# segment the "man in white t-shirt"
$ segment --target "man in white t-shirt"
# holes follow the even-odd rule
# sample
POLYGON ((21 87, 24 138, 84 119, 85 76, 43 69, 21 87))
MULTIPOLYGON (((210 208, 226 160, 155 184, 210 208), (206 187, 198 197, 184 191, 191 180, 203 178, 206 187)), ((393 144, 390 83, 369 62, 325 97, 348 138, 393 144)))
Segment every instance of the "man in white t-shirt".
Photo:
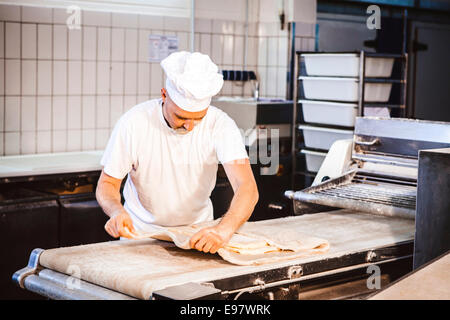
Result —
POLYGON ((182 52, 175 52, 161 62, 167 77, 165 88, 161 88, 161 98, 147 101, 135 106, 123 115, 116 124, 101 160, 103 168, 96 191, 97 200, 104 211, 110 218, 104 227, 112 237, 131 237, 136 231, 151 232, 160 227, 187 225, 213 220, 213 210, 210 195, 215 185, 218 165, 221 161, 235 194, 229 208, 217 226, 203 229, 192 237, 190 243, 191 247, 201 251, 214 253, 228 241, 234 233, 250 216, 258 200, 258 191, 240 132, 235 123, 227 114, 210 104, 211 98, 219 92, 223 84, 223 78, 217 67, 206 54, 182 52), (124 176, 128 176, 123 191, 125 203, 121 206, 120 187, 124 176))

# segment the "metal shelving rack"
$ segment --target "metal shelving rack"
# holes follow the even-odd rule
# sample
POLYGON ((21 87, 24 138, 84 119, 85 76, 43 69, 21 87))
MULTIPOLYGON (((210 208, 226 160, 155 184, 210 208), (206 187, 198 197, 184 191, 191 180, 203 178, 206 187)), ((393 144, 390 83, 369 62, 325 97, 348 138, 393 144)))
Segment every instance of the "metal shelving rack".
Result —
MULTIPOLYGON (((408 61, 408 57, 407 53, 401 54, 392 54, 370 53, 363 50, 359 52, 360 59, 358 83, 359 87, 359 92, 357 104, 358 106, 357 116, 363 116, 365 108, 378 107, 385 107, 389 109, 392 117, 392 109, 399 109, 398 117, 407 117, 407 83, 408 61), (397 59, 401 61, 400 79, 391 78, 371 78, 365 77, 366 61, 367 57, 390 58, 394 58, 394 64, 397 59), (366 83, 385 83, 400 84, 400 97, 398 103, 382 102, 364 102, 364 89, 366 83)), ((295 178, 297 174, 308 175, 312 177, 316 175, 309 172, 303 172, 297 171, 297 158, 299 154, 298 145, 298 138, 300 129, 297 128, 299 124, 297 121, 300 96, 299 91, 302 54, 309 53, 307 54, 315 53, 319 54, 324 52, 296 51, 293 74, 295 75, 295 83, 293 87, 293 101, 292 132, 292 145, 291 149, 292 165, 292 175, 291 186, 295 191, 295 178)), ((341 53, 356 53, 354 52, 338 52, 341 53)), ((328 53, 339 53, 337 52, 325 52, 328 53)))
POLYGON ((386 107, 390 109, 399 108, 401 111, 400 117, 406 117, 407 113, 407 106, 406 102, 407 96, 407 82, 408 60, 408 54, 392 54, 370 53, 361 50, 360 55, 359 78, 359 88, 358 111, 358 116, 364 116, 364 108, 375 107, 386 107), (401 61, 401 75, 400 79, 384 78, 369 78, 365 77, 366 57, 393 58, 401 61), (377 103, 373 102, 367 103, 363 100, 365 83, 390 83, 394 84, 396 83, 401 85, 401 94, 399 103, 395 104, 381 102, 377 103))

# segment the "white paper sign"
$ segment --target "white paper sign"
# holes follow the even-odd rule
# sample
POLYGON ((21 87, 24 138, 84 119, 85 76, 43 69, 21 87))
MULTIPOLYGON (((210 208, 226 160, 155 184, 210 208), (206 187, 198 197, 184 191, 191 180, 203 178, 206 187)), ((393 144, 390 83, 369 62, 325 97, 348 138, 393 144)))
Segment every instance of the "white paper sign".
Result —
POLYGON ((159 62, 165 58, 172 53, 178 51, 178 38, 175 36, 151 35, 149 35, 149 51, 148 62, 159 62))

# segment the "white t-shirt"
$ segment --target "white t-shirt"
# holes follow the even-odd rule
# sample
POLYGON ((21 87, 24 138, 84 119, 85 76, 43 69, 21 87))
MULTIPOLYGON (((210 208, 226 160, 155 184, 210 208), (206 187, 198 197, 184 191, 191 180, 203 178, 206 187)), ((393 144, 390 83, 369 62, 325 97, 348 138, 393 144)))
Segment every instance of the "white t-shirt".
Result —
POLYGON ((224 112, 213 106, 209 107, 206 115, 192 131, 183 135, 177 133, 168 126, 163 116, 161 99, 154 99, 134 106, 120 118, 115 126, 101 160, 105 173, 117 179, 122 179, 128 174, 123 193, 125 200, 124 207, 131 217, 136 229, 150 232, 159 226, 175 226, 192 224, 213 219, 213 209, 210 196, 216 182, 218 162, 224 163, 234 160, 248 158, 241 135, 234 121, 224 112))

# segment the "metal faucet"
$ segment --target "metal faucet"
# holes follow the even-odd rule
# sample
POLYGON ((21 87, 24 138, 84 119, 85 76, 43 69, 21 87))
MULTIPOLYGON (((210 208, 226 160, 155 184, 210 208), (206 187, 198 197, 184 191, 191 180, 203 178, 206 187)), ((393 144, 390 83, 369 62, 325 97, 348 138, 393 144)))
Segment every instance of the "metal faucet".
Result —
POLYGON ((257 101, 259 100, 259 84, 258 80, 251 80, 254 89, 253 94, 254 99, 257 101))

